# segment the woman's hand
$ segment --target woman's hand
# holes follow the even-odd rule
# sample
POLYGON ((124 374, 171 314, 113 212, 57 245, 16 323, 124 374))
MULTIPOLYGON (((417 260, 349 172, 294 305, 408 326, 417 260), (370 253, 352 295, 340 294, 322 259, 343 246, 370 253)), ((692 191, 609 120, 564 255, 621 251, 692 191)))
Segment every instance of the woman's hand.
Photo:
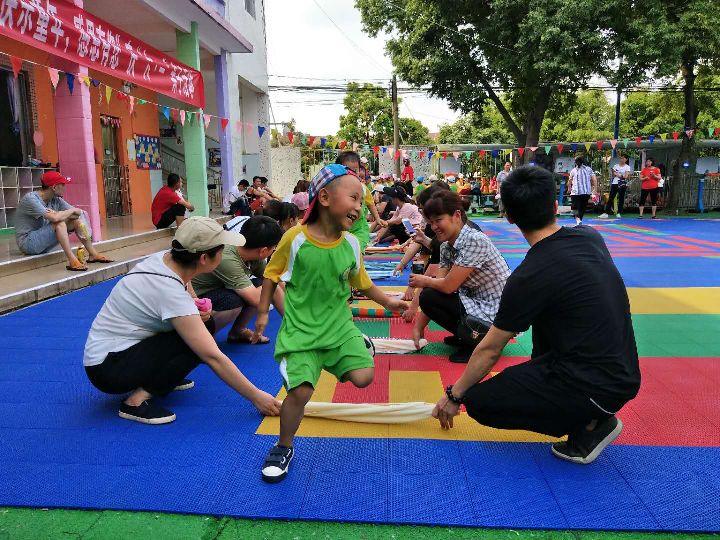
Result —
POLYGON ((410 287, 417 288, 422 288, 427 287, 430 279, 426 276, 421 274, 411 274, 409 279, 409 283, 410 287))
POLYGON ((213 316, 213 312, 211 311, 199 311, 200 316, 203 323, 205 323, 213 316))
POLYGON ((397 276, 401 274, 404 271, 405 267, 406 266, 401 263, 398 263, 398 264, 393 271, 393 276, 397 276))
POLYGON ((433 417, 438 419, 443 429, 447 430, 453 427, 453 417, 459 414, 460 406, 450 401, 447 396, 443 396, 436 405, 432 413, 433 417))
POLYGON ((416 242, 422 245, 426 246, 430 243, 430 239, 425 235, 424 231, 418 228, 417 228, 412 236, 412 239, 416 242))
POLYGON ((279 401, 273 396, 268 393, 258 389, 257 395, 252 400, 253 405, 257 408, 260 413, 266 416, 278 416, 280 412, 281 402, 279 401))
POLYGON ((381 218, 382 219, 378 219, 377 222, 382 228, 387 228, 388 224, 387 221, 381 218))

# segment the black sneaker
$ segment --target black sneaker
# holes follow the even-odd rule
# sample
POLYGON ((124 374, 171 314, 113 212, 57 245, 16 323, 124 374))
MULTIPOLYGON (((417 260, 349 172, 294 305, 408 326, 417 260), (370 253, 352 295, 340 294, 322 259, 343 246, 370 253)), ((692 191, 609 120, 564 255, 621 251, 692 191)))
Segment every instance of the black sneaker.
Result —
POLYGON ((464 363, 464 364, 468 363, 470 358, 472 355, 474 349, 470 348, 460 348, 453 353, 449 355, 449 361, 453 363, 464 363))
POLYGON ((580 464, 590 464, 599 456, 602 451, 618 437, 622 430, 623 426, 622 421, 613 415, 605 420, 601 421, 592 432, 584 429, 575 434, 570 435, 567 442, 560 442, 552 444, 552 452, 556 457, 580 464))
POLYGON ((283 480, 287 475, 290 463, 294 456, 294 451, 292 447, 287 447, 276 445, 271 448, 262 468, 262 478, 265 482, 272 483, 277 483, 283 480))
POLYGON ((120 404, 119 417, 147 424, 166 424, 172 422, 176 419, 176 415, 170 411, 145 399, 139 406, 131 406, 125 403, 120 404))
POLYGON ((174 391, 181 391, 188 390, 194 387, 195 385, 194 381, 187 379, 183 379, 179 384, 174 387, 174 391))
POLYGON ((459 346, 463 343, 461 339, 454 335, 450 335, 443 338, 443 343, 450 346, 455 346, 455 347, 459 346))

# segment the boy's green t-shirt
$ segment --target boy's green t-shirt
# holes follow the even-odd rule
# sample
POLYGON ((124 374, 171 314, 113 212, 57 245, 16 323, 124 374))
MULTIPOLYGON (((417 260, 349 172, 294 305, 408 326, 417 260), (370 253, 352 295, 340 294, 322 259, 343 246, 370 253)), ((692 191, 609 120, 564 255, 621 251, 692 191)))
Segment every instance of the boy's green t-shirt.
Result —
POLYGON ((322 243, 311 237, 306 225, 299 225, 286 232, 266 268, 264 277, 277 283, 281 281, 286 282, 285 313, 277 338, 274 357, 279 360, 289 352, 329 349, 339 347, 349 339, 362 335, 353 321, 348 301, 351 294, 351 286, 361 290, 369 289, 373 285, 365 269, 360 245, 356 237, 346 232, 336 242, 322 243))
POLYGON ((373 203, 372 192, 365 186, 363 186, 364 193, 361 211, 360 212, 360 216, 352 225, 348 232, 356 236, 360 243, 363 249, 369 243, 370 237, 370 230, 367 218, 368 206, 373 203))

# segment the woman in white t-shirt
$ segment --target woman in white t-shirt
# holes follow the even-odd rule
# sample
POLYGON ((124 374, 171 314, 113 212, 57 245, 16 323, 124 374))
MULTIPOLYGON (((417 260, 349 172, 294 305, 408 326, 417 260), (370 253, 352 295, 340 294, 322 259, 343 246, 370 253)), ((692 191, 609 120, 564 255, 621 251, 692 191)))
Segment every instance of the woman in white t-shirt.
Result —
POLYGON ((632 170, 628 163, 627 157, 623 155, 619 155, 619 162, 612 166, 611 173, 611 182, 608 200, 603 214, 598 217, 603 218, 608 218, 613 208, 613 204, 616 196, 618 197, 616 217, 620 218, 623 211, 625 195, 629 178, 632 170))
POLYGON ((215 220, 204 217, 193 217, 184 221, 178 228, 170 251, 155 254, 140 263, 116 284, 93 322, 85 345, 84 366, 91 383, 101 391, 111 394, 130 394, 120 405, 119 415, 123 418, 149 424, 163 424, 175 421, 175 414, 156 404, 151 398, 165 395, 174 390, 185 390, 195 385, 185 377, 201 363, 205 363, 228 385, 254 404, 262 414, 279 415, 279 402, 272 396, 254 386, 219 348, 204 321, 210 321, 210 311, 198 311, 190 281, 198 274, 211 272, 220 264, 224 244, 242 246, 245 242, 244 236, 224 230, 215 220))

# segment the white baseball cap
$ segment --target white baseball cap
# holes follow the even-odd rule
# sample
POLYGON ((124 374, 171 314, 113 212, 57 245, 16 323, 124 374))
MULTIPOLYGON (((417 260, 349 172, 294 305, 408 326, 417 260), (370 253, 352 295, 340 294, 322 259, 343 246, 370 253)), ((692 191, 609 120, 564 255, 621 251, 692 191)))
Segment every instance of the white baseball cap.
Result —
POLYGON ((176 231, 174 239, 187 251, 191 253, 196 253, 208 250, 221 245, 244 246, 246 242, 245 236, 237 233, 228 231, 214 219, 207 217, 196 216, 187 219, 182 222, 176 231))

